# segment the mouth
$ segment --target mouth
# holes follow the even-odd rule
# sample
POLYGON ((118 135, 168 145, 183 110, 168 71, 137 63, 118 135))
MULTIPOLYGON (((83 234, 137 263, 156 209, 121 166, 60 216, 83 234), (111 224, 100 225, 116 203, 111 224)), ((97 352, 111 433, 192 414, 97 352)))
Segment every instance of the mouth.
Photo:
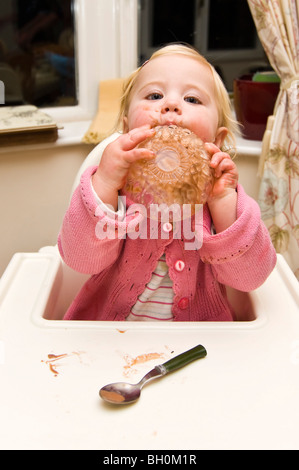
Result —
POLYGON ((171 113, 167 116, 163 116, 162 113, 160 116, 154 115, 156 116, 151 116, 151 127, 164 126, 171 126, 184 127, 184 125, 183 120, 171 113))
POLYGON ((183 123, 181 122, 176 121, 178 120, 172 119, 168 119, 162 122, 161 123, 162 126, 172 126, 183 127, 183 123))
POLYGON ((163 124, 168 126, 173 125, 178 126, 178 123, 174 120, 168 120, 163 124))

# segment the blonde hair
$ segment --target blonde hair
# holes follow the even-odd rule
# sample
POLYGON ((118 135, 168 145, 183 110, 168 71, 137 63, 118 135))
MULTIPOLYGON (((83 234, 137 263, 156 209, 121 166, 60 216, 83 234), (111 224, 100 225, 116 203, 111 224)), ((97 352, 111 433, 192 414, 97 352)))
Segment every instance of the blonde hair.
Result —
POLYGON ((224 142, 222 149, 227 151, 231 150, 235 151, 235 135, 240 133, 237 121, 233 117, 233 115, 230 100, 228 93, 219 75, 211 64, 195 49, 189 45, 179 44, 169 44, 154 52, 148 61, 147 61, 137 69, 124 81, 123 90, 123 94, 121 99, 120 108, 117 124, 118 129, 121 129, 123 122, 123 118, 127 116, 133 89, 142 68, 150 61, 162 56, 181 54, 187 57, 193 58, 210 69, 214 82, 215 88, 216 102, 219 118, 218 127, 225 127, 229 130, 224 142))

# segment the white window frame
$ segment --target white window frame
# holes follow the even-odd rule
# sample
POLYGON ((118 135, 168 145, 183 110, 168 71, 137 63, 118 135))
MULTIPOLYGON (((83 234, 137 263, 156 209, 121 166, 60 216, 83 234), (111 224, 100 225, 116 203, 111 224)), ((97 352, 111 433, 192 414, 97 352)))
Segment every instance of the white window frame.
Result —
POLYGON ((98 92, 100 80, 105 80, 124 77, 131 73, 137 66, 138 58, 138 0, 74 0, 76 59, 77 88, 78 106, 48 108, 44 110, 59 122, 87 121, 93 118, 97 110, 98 104, 98 92))

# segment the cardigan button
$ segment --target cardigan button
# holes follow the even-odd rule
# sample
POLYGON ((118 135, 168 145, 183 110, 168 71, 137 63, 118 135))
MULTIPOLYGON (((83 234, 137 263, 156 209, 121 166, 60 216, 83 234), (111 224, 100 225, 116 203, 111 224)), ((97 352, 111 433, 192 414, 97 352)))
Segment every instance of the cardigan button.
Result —
POLYGON ((171 223, 164 223, 162 227, 163 231, 167 233, 170 233, 172 231, 173 227, 171 223))
POLYGON ((177 262, 176 260, 175 266, 175 270, 178 272, 182 272, 184 270, 185 266, 185 265, 184 261, 180 260, 178 260, 177 262))
POLYGON ((184 310, 188 308, 189 304, 189 299, 186 297, 182 298, 181 298, 178 303, 178 307, 182 310, 184 310))

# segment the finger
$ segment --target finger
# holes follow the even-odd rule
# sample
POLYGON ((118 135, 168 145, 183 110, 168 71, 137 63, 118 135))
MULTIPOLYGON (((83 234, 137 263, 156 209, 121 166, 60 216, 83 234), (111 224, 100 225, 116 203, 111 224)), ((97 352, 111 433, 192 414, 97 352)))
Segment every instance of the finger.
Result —
POLYGON ((204 145, 206 151, 212 156, 216 153, 221 152, 221 151, 215 144, 208 142, 207 141, 204 145))
POLYGON ((144 159, 149 160, 155 158, 156 154, 152 151, 148 149, 144 148, 136 148, 134 149, 126 152, 125 157, 125 161, 128 163, 132 163, 136 161, 144 159))
POLYGON ((230 173, 234 176, 237 175, 237 170, 235 165, 232 161, 228 159, 223 159, 219 164, 214 170, 214 173, 216 178, 220 178, 224 173, 230 173))
POLYGON ((122 144, 122 149, 126 151, 129 150, 133 149, 135 147, 140 143, 149 137, 151 137, 155 132, 155 130, 147 126, 148 127, 143 127, 135 129, 134 129, 128 133, 123 135, 122 144))
POLYGON ((125 135, 133 136, 141 132, 146 130, 150 130, 151 128, 150 124, 147 124, 145 125, 131 129, 131 130, 124 134, 125 135))
POLYGON ((214 168, 220 164, 223 160, 227 160, 231 162, 232 161, 230 155, 224 152, 218 151, 218 152, 214 154, 211 158, 210 165, 214 168))

